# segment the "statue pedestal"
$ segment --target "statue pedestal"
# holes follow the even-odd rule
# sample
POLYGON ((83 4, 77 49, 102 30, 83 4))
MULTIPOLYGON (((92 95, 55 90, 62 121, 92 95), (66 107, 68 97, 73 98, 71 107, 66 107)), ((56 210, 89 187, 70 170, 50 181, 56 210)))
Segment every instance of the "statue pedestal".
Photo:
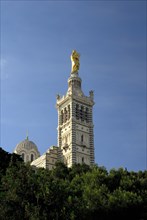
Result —
POLYGON ((71 72, 71 75, 70 73, 71 77, 78 77, 78 71, 76 72, 71 72))

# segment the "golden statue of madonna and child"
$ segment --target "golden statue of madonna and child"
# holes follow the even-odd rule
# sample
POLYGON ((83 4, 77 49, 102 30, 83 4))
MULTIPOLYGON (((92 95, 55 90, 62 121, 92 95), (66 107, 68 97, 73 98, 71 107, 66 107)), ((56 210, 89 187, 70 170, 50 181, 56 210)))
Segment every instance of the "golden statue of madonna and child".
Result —
POLYGON ((78 73, 78 72, 80 65, 80 60, 79 62, 80 54, 75 50, 73 50, 71 56, 71 62, 72 64, 71 73, 78 73))

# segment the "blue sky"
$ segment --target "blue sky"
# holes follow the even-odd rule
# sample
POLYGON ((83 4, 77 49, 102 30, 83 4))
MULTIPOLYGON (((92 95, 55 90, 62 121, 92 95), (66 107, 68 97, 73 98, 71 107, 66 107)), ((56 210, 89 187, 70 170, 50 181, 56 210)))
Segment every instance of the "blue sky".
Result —
POLYGON ((128 169, 137 171, 146 169, 146 160, 147 156, 146 143, 146 31, 146 1, 16 1, 12 1, 1 1, 1 51, 0 55, 1 65, 1 119, 0 144, 7 152, 12 152, 17 144, 21 141, 25 139, 27 130, 29 131, 29 139, 35 142, 38 147, 41 154, 45 152, 49 146, 57 144, 57 112, 55 107, 56 103, 56 93, 63 95, 67 92, 67 80, 70 75, 71 65, 70 56, 73 49, 75 49, 81 54, 80 61, 80 69, 79 74, 82 79, 82 87, 85 95, 89 95, 89 90, 94 90, 95 102, 93 119, 94 121, 95 162, 99 165, 104 166, 108 169, 123 167, 128 169))

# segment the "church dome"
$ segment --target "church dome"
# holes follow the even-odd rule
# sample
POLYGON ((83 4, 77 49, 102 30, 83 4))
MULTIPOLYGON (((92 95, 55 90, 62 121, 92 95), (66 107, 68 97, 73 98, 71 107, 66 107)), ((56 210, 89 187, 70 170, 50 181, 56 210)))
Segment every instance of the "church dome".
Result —
POLYGON ((16 145, 14 152, 15 153, 21 155, 25 163, 26 162, 32 161, 36 159, 40 156, 40 154, 36 145, 34 142, 29 140, 28 137, 26 139, 16 145))

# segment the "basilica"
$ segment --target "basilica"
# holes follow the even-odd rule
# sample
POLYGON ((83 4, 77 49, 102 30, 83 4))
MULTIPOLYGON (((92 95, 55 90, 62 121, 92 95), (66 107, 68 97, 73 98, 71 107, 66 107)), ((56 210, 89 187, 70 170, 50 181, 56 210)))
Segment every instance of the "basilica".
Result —
POLYGON ((68 79, 68 90, 64 96, 57 95, 56 100, 56 106, 58 113, 58 128, 57 126, 58 134, 58 146, 51 146, 44 154, 40 156, 38 149, 34 142, 30 141, 28 137, 17 145, 14 151, 14 153, 21 155, 25 163, 26 162, 30 162, 32 166, 45 168, 51 170, 55 165, 57 161, 61 161, 65 163, 67 167, 71 167, 75 162, 80 164, 84 163, 88 165, 94 165, 94 135, 93 114, 94 96, 93 91, 89 91, 89 96, 85 96, 83 92, 81 87, 82 81, 79 76, 80 58, 79 52, 78 54, 76 50, 72 50, 71 59, 72 66, 70 75, 68 79))

